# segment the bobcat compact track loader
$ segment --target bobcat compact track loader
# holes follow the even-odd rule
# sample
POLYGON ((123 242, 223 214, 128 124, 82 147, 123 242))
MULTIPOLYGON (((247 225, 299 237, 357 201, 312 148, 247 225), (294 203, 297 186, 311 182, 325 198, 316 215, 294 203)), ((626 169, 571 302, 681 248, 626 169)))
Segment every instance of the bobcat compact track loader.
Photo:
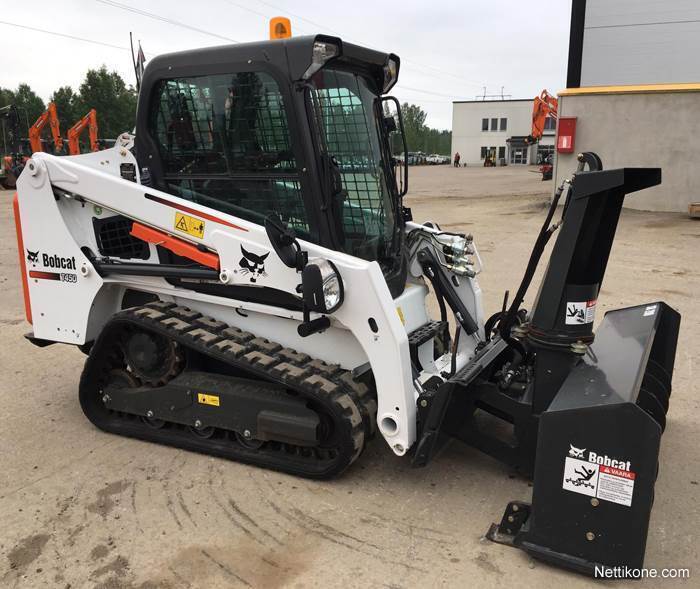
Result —
POLYGON ((397 100, 385 95, 397 81, 399 57, 318 35, 161 55, 148 64, 140 90, 135 137, 122 135, 113 149, 65 158, 36 152, 19 178, 15 211, 30 341, 39 346, 60 342, 77 345, 88 354, 78 394, 84 414, 100 429, 312 478, 336 477, 358 459, 367 441, 378 432, 394 453, 425 466, 449 437, 461 439, 534 479, 533 504, 514 502, 488 536, 560 565, 590 573, 598 566, 642 565, 660 443, 670 393, 679 315, 660 301, 608 313, 594 335, 594 311, 622 204, 626 194, 660 183, 660 169, 603 169, 595 155, 581 154, 579 170, 557 191, 515 298, 493 317, 484 318, 477 278, 482 266, 473 237, 440 230, 439 225, 415 223, 401 201, 407 189, 407 168, 392 157, 392 147, 407 152, 397 100), (558 235, 533 311, 520 307, 548 238, 558 229, 558 235), (439 301, 440 317, 431 319, 425 306, 430 287, 439 301), (563 196, 563 218, 551 223, 563 196), (456 328, 451 334, 447 317, 454 316, 456 328))

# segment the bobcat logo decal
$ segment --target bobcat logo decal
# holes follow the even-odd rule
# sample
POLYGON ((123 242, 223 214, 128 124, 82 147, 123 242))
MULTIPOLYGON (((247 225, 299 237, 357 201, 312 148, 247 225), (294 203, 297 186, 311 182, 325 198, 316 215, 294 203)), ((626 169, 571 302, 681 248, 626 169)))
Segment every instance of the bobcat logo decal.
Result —
POLYGON ((570 444, 570 446, 569 455, 576 458, 582 458, 584 457, 584 453, 586 449, 581 449, 577 448, 570 444))
POLYGON ((263 255, 257 255, 248 251, 241 245, 241 252, 243 256, 239 263, 241 270, 241 274, 248 275, 251 283, 256 283, 258 278, 267 276, 264 263, 270 252, 263 255))
POLYGON ((33 263, 37 263, 38 261, 39 251, 33 252, 27 249, 27 258, 28 262, 33 263))

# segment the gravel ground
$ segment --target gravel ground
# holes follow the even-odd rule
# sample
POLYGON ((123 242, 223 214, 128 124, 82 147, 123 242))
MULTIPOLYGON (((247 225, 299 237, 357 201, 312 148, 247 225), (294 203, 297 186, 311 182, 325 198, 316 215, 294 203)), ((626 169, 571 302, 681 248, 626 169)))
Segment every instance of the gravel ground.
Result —
MULTIPOLYGON (((531 487, 500 464, 467 447, 452 443, 427 469, 412 470, 407 459, 396 458, 380 438, 371 443, 361 460, 339 480, 319 483, 102 433, 85 420, 77 402, 77 387, 84 356, 68 345, 36 349, 21 337, 30 329, 24 321, 11 207, 11 192, 0 192, 0 217, 7 238, 0 242, 0 361, 4 407, 0 415, 0 586, 77 588, 218 587, 464 587, 585 587, 591 580, 529 560, 524 553, 480 540, 490 523, 498 519, 509 499, 530 500, 531 487)), ((700 574, 698 547, 700 452, 698 441, 698 384, 700 292, 700 222, 681 215, 624 211, 600 299, 599 319, 606 309, 664 299, 683 315, 668 425, 662 441, 661 464, 645 562, 650 567, 689 567, 694 575, 700 574)), ((457 168, 445 167, 412 168, 408 201, 417 220, 436 220, 445 228, 474 233, 486 266, 480 280, 488 314, 498 308, 505 288, 516 289, 552 187, 527 168, 457 168)), ((692 581, 646 581, 628 584, 635 587, 695 586, 692 581)))

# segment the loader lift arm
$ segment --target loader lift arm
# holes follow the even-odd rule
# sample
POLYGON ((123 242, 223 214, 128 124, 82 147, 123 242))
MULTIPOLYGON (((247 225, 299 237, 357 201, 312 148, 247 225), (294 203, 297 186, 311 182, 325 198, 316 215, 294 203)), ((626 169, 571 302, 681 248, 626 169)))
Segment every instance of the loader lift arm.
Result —
POLYGON ((539 96, 535 97, 533 107, 531 134, 526 138, 526 143, 531 144, 538 143, 543 134, 547 118, 551 117, 556 120, 558 116, 558 99, 550 94, 545 88, 539 96))
POLYGON ((97 113, 95 109, 91 109, 88 114, 83 117, 68 130, 68 149, 70 155, 80 155, 80 136, 87 127, 89 133, 90 147, 90 151, 94 152, 99 151, 97 113))
POLYGON ((42 113, 29 130, 29 137, 32 153, 44 151, 42 146, 41 137, 42 131, 48 122, 50 126, 54 147, 53 151, 57 154, 61 152, 63 148, 63 139, 61 138, 60 127, 56 106, 54 102, 50 102, 46 111, 42 113))

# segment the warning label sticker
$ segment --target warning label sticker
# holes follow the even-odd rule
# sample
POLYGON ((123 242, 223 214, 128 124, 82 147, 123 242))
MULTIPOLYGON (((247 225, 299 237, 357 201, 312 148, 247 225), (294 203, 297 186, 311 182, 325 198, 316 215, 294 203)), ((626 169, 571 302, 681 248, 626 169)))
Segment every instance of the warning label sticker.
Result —
POLYGON ((598 465, 582 460, 566 457, 563 488, 567 490, 590 496, 595 498, 598 481, 598 465))
POLYGON ((577 325, 593 323, 595 315, 595 311, 597 300, 589 300, 591 301, 575 302, 567 302, 566 311, 565 324, 570 325, 577 325))
POLYGON ((631 506, 634 486, 635 474, 622 470, 604 466, 599 466, 597 497, 601 499, 628 506, 631 506))
POLYGON ((177 230, 198 238, 203 238, 205 224, 203 220, 177 212, 175 214, 174 228, 177 230))
POLYGON ((202 393, 197 393, 198 403, 208 405, 219 407, 220 405, 220 400, 219 396, 215 395, 202 393))
MULTIPOLYGON (((593 452, 589 452, 589 461, 569 456, 565 457, 564 473, 562 489, 631 507, 636 474, 628 469, 629 462, 616 461, 605 456, 600 456, 593 452), (620 468, 595 461, 614 462, 626 467, 620 468)), ((572 446, 569 455, 574 449, 580 457, 586 451, 577 449, 572 446)))

